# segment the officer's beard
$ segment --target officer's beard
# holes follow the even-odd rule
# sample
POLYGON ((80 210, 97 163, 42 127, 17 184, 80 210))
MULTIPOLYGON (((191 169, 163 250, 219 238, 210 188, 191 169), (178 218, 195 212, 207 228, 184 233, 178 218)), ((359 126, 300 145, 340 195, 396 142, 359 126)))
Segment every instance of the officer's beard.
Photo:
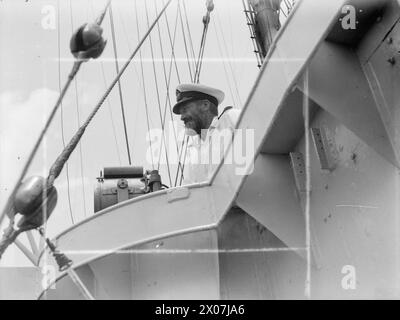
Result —
POLYGON ((199 134, 194 130, 191 128, 189 128, 185 127, 185 134, 188 136, 195 136, 199 134))
POLYGON ((185 123, 185 131, 186 135, 191 136, 193 136, 200 135, 202 128, 202 123, 200 119, 195 119, 191 117, 187 119, 185 123))

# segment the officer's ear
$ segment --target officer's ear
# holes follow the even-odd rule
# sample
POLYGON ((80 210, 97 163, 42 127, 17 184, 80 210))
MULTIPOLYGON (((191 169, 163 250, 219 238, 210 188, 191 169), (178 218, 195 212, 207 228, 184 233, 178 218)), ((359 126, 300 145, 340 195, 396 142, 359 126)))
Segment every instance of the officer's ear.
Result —
POLYGON ((218 110, 216 106, 208 100, 202 100, 201 104, 201 108, 203 112, 206 111, 208 111, 212 113, 213 114, 218 114, 218 110))
POLYGON ((213 115, 217 116, 218 114, 218 107, 213 103, 207 100, 204 102, 206 102, 207 110, 213 114, 213 115))

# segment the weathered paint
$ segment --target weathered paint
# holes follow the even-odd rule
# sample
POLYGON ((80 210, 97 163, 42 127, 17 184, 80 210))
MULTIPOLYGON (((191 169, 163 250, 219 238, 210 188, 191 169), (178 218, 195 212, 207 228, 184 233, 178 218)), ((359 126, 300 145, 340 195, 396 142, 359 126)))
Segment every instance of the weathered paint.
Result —
MULTIPOLYGON (((313 298, 370 298, 400 298, 399 275, 399 235, 400 173, 398 169, 379 155, 327 112, 321 111, 312 122, 312 126, 325 130, 330 149, 329 151, 334 160, 335 168, 332 172, 320 169, 316 152, 312 147, 310 156, 312 185, 311 198, 311 226, 315 236, 314 245, 318 248, 320 268, 312 270, 311 292, 313 298), (355 266, 357 285, 355 290, 344 290, 341 285, 343 277, 342 268, 347 265, 355 266)), ((304 141, 301 141, 296 149, 304 154, 304 141)))

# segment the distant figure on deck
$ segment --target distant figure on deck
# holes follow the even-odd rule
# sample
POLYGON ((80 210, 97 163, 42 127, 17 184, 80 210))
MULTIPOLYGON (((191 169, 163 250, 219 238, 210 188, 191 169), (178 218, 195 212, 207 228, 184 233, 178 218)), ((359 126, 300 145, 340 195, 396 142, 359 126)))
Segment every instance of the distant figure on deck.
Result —
POLYGON ((176 89, 176 96, 177 102, 173 108, 174 113, 181 116, 181 120, 184 122, 186 134, 192 137, 192 141, 188 146, 186 159, 185 163, 183 184, 187 184, 196 183, 209 180, 209 179, 223 157, 226 148, 232 139, 233 133, 241 110, 230 107, 227 107, 218 114, 218 107, 224 99, 224 93, 220 90, 200 84, 180 84, 176 89))

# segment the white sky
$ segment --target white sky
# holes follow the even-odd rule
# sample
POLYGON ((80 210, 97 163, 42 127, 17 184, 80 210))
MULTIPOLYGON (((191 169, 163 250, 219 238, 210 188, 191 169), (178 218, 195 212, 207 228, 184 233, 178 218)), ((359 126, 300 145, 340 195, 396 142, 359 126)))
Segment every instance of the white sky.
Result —
MULTIPOLYGON (((0 208, 3 208, 8 195, 57 97, 59 88, 59 74, 63 85, 72 66, 69 42, 72 31, 71 16, 74 29, 87 21, 92 22, 105 5, 106 0, 28 0, 2 0, 0 6, 0 208), (44 29, 42 23, 49 5, 54 8, 55 15, 55 29, 44 29), (60 58, 58 52, 58 43, 60 43, 60 58)), ((200 82, 224 90, 227 97, 222 106, 233 105, 241 109, 255 80, 258 70, 243 9, 241 0, 215 0, 215 9, 212 13, 200 82)), ((76 149, 69 161, 69 168, 71 208, 75 222, 93 214, 93 192, 99 172, 105 166, 128 165, 127 159, 118 92, 116 87, 82 138, 81 148, 76 149), (111 118, 116 126, 114 136, 111 118)), ((43 143, 27 176, 38 175, 46 176, 50 166, 62 149, 62 135, 66 144, 78 128, 78 110, 81 123, 85 119, 105 90, 101 64, 103 64, 107 85, 115 77, 115 69, 109 16, 107 15, 103 23, 105 38, 109 40, 106 48, 100 59, 88 62, 82 67, 77 80, 77 95, 73 84, 64 100, 62 114, 58 113, 43 143)), ((133 163, 151 170, 151 163, 147 163, 145 155, 148 145, 145 139, 147 131, 139 54, 122 78, 122 87, 133 163)), ((134 4, 134 0, 113 0, 113 8, 117 47, 121 66, 138 42, 134 4)), ((58 204, 48 224, 48 235, 54 236, 71 225, 65 169, 56 183, 59 195, 58 204)), ((161 128, 149 41, 147 40, 142 50, 151 128, 161 128)), ((206 11, 205 0, 185 0, 194 49, 197 57, 203 25, 202 18, 206 11)), ((175 53, 182 82, 190 82, 181 25, 178 19, 175 53)), ((162 109, 166 98, 166 92, 157 26, 152 33, 157 76, 162 109)), ((1 260, 0 265, 29 265, 28 260, 12 246, 1 260)), ((160 21, 161 40, 168 72, 171 50, 164 16, 160 21)), ((147 29, 144 0, 137 0, 140 31, 142 35, 147 29)), ((167 11, 169 25, 173 34, 178 1, 174 0, 167 11)), ((175 88, 178 82, 174 66, 169 91, 174 104, 175 88)), ((155 19, 154 0, 147 0, 150 24, 155 19)), ((166 168, 162 165, 161 170, 164 183, 170 185, 166 168)), ((163 0, 156 0, 158 11, 162 8, 163 0)), ((175 178, 176 167, 172 167, 172 173, 175 178)))

